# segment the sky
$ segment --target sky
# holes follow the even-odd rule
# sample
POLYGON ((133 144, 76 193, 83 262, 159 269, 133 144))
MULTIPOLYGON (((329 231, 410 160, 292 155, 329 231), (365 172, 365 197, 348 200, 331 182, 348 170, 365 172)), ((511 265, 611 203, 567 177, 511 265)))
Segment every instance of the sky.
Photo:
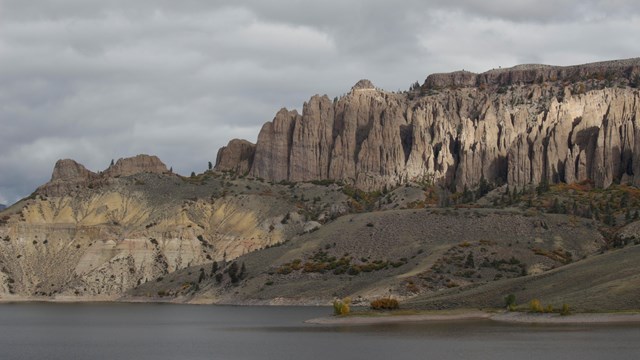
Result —
POLYGON ((209 0, 0 0, 0 203, 10 204, 32 193, 36 187, 48 181, 56 160, 71 157, 93 171, 103 171, 112 160, 142 153, 157 155, 174 171, 184 175, 205 170, 209 161, 215 162, 217 150, 233 138, 244 138, 255 143, 260 127, 281 108, 299 109, 313 94, 343 95, 360 79, 368 78, 378 87, 389 91, 406 90, 415 81, 423 82, 428 74, 463 69, 478 72, 525 63, 568 65, 640 56, 637 36, 640 32, 640 3, 636 0, 432 0, 326 0, 322 1, 288 0, 221 1, 209 0))

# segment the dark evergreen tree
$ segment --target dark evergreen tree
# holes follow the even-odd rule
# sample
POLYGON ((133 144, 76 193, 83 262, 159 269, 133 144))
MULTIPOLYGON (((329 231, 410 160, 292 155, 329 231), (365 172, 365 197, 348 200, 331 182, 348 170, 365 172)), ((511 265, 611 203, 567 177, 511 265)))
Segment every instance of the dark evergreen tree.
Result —
POLYGON ((470 252, 467 257, 465 263, 465 267, 468 268, 475 268, 475 264, 473 254, 474 253, 470 252))
POLYGON ((550 188, 548 180, 545 178, 544 177, 536 188, 536 191, 538 195, 542 195, 543 193, 548 192, 550 188))
POLYGON ((232 283, 236 283, 239 281, 238 272, 239 269, 238 268, 237 262, 234 261, 229 267, 227 271, 232 283))
POLYGON ((491 189, 490 185, 484 177, 484 175, 482 175, 480 181, 478 185, 477 194, 477 198, 480 198, 487 194, 491 189))
POLYGON ((246 275, 246 267, 244 261, 241 266, 240 272, 238 277, 241 279, 243 279, 246 275))
POLYGON ((216 274, 218 270, 218 264, 215 260, 212 265, 211 274, 211 276, 214 276, 215 272, 216 274))

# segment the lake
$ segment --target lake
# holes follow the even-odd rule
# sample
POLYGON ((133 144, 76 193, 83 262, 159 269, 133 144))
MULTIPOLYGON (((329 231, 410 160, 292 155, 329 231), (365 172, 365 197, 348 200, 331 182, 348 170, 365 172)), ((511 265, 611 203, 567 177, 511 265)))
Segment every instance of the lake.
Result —
POLYGON ((528 325, 499 323, 488 320, 345 326, 334 326, 303 324, 304 320, 331 314, 331 308, 297 307, 246 307, 156 304, 66 304, 29 303, 0 305, 0 359, 225 359, 300 359, 304 360, 351 359, 488 359, 637 359, 640 354, 640 325, 528 325))

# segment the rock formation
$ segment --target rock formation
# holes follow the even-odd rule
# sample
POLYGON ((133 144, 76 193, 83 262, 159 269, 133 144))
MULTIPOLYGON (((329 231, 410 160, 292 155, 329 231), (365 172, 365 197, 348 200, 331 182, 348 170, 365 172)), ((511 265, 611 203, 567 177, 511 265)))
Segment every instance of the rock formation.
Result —
POLYGON ((158 157, 141 154, 130 158, 122 158, 101 173, 97 174, 87 169, 82 165, 73 160, 69 159, 58 160, 55 165, 52 175, 51 180, 37 189, 38 194, 49 196, 62 196, 74 191, 82 187, 90 187, 97 186, 105 182, 108 178, 123 177, 143 173, 152 173, 161 174, 169 172, 164 163, 162 163, 158 157))
POLYGON ((232 171, 241 174, 248 172, 253 161, 255 152, 255 145, 250 142, 245 140, 232 139, 227 146, 221 148, 218 152, 216 160, 216 169, 222 171, 232 171))
POLYGON ((142 154, 129 158, 121 158, 113 165, 104 171, 103 175, 107 177, 128 176, 140 173, 156 173, 160 174, 168 172, 168 170, 165 165, 157 156, 153 156, 142 154))
POLYGON ((615 182, 630 182, 640 186, 640 115, 638 88, 640 84, 640 58, 565 67, 538 65, 524 65, 477 74, 464 71, 430 75, 419 89, 403 93, 390 93, 379 90, 368 80, 360 80, 347 95, 333 101, 326 96, 314 96, 303 105, 302 114, 282 108, 273 120, 262 127, 255 146, 235 140, 219 151, 216 166, 218 170, 232 170, 275 181, 306 181, 324 179, 343 180, 369 190, 411 181, 430 181, 457 190, 475 186, 483 179, 495 183, 508 183, 519 187, 540 182, 573 182, 592 180, 597 186, 606 187, 615 182))
POLYGON ((96 174, 88 170, 82 165, 73 160, 69 159, 64 159, 62 160, 58 160, 55 164, 51 179, 51 182, 64 181, 88 181, 96 178, 96 174))

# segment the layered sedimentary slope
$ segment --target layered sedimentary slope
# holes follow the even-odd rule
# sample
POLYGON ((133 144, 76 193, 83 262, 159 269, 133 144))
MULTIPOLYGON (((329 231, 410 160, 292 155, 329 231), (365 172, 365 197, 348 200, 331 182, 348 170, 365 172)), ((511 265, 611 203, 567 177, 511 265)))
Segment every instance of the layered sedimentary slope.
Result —
POLYGON ((41 187, 29 198, 15 205, 0 216, 0 296, 63 296, 101 298, 117 298, 127 290, 146 282, 153 281, 179 269, 215 261, 231 260, 243 254, 282 242, 293 234, 303 231, 306 224, 304 217, 298 215, 296 205, 287 198, 273 194, 269 184, 253 184, 252 192, 220 174, 207 173, 196 178, 185 178, 170 174, 158 157, 142 155, 120 160, 103 172, 94 173, 72 160, 58 160, 50 181, 41 187))
POLYGON ((216 166, 218 170, 247 172, 254 176, 276 181, 304 181, 324 179, 347 180, 366 190, 410 181, 434 181, 458 190, 477 185, 482 178, 492 182, 522 186, 542 182, 573 182, 592 179, 597 186, 606 187, 613 182, 630 182, 640 184, 640 154, 638 88, 640 84, 640 58, 567 67, 528 65, 476 74, 464 71, 430 75, 419 89, 403 93, 390 93, 378 89, 368 80, 359 81, 346 96, 332 100, 325 96, 314 96, 303 105, 302 114, 284 109, 262 127, 256 144, 234 140, 219 152, 216 166))

